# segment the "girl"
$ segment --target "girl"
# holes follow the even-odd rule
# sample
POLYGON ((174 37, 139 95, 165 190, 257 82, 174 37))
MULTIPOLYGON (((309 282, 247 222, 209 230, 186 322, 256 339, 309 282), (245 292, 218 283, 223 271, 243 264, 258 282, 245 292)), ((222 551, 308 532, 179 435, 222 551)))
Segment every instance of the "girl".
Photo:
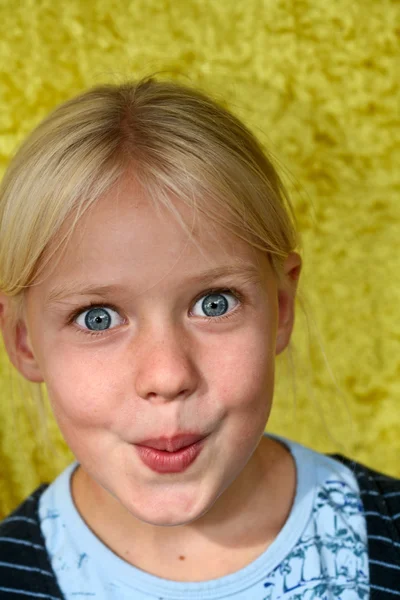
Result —
POLYGON ((43 485, 0 525, 0 598, 10 598, 176 600, 233 598, 237 600, 393 598, 400 595, 400 483, 341 456, 324 456, 291 441, 264 433, 273 398, 275 357, 288 346, 294 322, 294 306, 301 265, 291 206, 276 172, 249 131, 235 117, 203 95, 183 86, 150 79, 125 85, 97 87, 58 107, 30 136, 14 158, 3 181, 0 196, 0 317, 5 344, 12 363, 27 380, 46 384, 56 420, 76 459, 50 486, 43 485))

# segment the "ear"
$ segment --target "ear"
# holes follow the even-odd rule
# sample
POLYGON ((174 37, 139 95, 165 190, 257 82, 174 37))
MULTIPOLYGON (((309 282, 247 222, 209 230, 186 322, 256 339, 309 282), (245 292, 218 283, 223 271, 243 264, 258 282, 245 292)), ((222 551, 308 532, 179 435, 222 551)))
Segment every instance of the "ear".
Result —
POLYGON ((289 343, 294 325, 295 309, 295 302, 297 287, 302 265, 302 261, 300 255, 295 252, 291 252, 288 256, 284 264, 284 276, 281 283, 278 286, 278 310, 279 314, 276 343, 276 355, 281 354, 289 343))
POLYGON ((13 312, 12 299, 4 294, 0 293, 0 326, 3 336, 5 347, 10 360, 16 369, 28 380, 34 382, 39 383, 44 381, 38 364, 35 358, 30 339, 26 323, 24 318, 16 320, 13 312))

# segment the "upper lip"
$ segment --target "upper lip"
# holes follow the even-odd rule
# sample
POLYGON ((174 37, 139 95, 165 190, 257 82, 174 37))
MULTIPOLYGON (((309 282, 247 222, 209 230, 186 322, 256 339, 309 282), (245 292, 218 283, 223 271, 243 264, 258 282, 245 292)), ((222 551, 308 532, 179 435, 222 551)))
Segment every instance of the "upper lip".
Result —
POLYGON ((191 445, 204 438, 205 436, 201 434, 184 433, 170 437, 163 437, 148 439, 140 442, 136 445, 139 445, 165 451, 174 452, 180 449, 191 445))

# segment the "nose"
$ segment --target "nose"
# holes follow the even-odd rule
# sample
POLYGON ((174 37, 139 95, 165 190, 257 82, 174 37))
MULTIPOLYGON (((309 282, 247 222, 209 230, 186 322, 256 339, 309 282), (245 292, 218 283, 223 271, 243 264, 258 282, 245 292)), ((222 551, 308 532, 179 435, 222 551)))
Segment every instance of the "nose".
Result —
POLYGON ((198 374, 194 360, 194 352, 193 345, 181 331, 174 329, 170 327, 158 327, 144 333, 135 341, 135 386, 137 395, 142 398, 157 403, 167 402, 179 398, 186 398, 192 394, 198 384, 198 374))

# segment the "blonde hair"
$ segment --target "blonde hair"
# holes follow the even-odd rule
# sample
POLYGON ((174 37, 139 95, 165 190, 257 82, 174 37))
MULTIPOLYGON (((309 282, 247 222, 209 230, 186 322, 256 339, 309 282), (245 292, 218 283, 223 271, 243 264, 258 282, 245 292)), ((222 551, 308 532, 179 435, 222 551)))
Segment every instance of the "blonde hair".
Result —
MULTIPOLYGON (((253 135, 236 117, 205 95, 181 84, 147 78, 138 82, 98 86, 60 105, 27 138, 11 162, 0 187, 0 291, 20 302, 24 293, 52 257, 41 260, 46 249, 68 217, 73 216, 69 234, 82 213, 127 170, 131 169, 137 179, 176 215, 170 196, 174 195, 198 210, 203 211, 202 199, 212 199, 207 205, 207 218, 219 223, 269 256, 276 275, 280 278, 282 262, 300 243, 293 209, 277 172, 253 135)), ((53 254, 66 240, 68 234, 58 241, 53 254)))
MULTIPOLYGON (((36 280, 57 251, 66 244, 79 217, 129 169, 147 191, 157 207, 164 205, 180 220, 171 198, 176 197, 207 216, 253 246, 267 253, 277 279, 283 277, 282 266, 289 253, 302 247, 293 208, 281 180, 269 158, 255 137, 239 119, 206 95, 182 84, 146 78, 137 82, 97 86, 60 105, 35 129, 22 145, 11 162, 0 187, 0 291, 13 299, 14 309, 12 319, 18 320, 22 314, 24 293, 36 280), (64 235, 57 235, 68 218, 71 224, 64 235), (45 252, 51 241, 53 252, 45 252)), ((293 371, 294 367, 290 341, 287 350, 292 371, 294 398, 296 402, 293 371)), ((39 385, 38 397, 39 407, 43 412, 43 399, 39 385)), ((297 297, 306 316, 302 295, 298 292, 297 297)))

